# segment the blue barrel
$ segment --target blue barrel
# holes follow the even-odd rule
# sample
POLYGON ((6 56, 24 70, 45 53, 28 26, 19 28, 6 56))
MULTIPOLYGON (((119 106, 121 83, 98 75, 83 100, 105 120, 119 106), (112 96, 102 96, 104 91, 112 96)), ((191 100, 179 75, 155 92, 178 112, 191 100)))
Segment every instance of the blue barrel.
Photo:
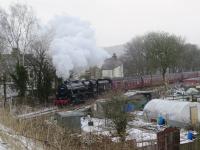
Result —
POLYGON ((124 110, 126 112, 132 112, 134 109, 134 105, 130 103, 129 103, 125 105, 124 110))
POLYGON ((193 133, 190 131, 188 131, 188 133, 187 137, 189 140, 193 140, 193 133))
POLYGON ((163 117, 161 116, 159 117, 158 118, 158 122, 157 120, 158 125, 164 125, 165 123, 165 121, 163 117))

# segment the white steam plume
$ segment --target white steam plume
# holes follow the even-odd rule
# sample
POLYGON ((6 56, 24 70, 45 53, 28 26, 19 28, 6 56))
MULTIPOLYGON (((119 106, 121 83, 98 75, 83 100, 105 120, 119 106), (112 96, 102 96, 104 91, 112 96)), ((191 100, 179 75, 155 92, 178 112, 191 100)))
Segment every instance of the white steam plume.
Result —
POLYGON ((94 36, 94 32, 90 26, 91 25, 87 22, 83 21, 78 18, 67 16, 56 16, 51 22, 55 31, 55 36, 53 41, 51 45, 51 54, 54 66, 55 66, 56 70, 56 72, 59 77, 68 78, 70 70, 79 68, 83 69, 87 69, 88 67, 97 65, 102 63, 109 55, 107 52, 102 49, 98 48, 97 49, 96 42, 94 36))

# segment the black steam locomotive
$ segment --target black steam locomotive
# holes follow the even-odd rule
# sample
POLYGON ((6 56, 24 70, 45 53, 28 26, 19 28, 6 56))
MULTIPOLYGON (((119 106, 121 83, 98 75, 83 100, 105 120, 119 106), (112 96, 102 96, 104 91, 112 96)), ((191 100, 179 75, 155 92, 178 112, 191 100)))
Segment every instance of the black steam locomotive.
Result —
POLYGON ((71 81, 72 80, 67 80, 62 84, 59 86, 56 95, 56 99, 54 102, 55 105, 60 106, 70 104, 78 104, 83 102, 87 99, 94 97, 102 93, 111 89, 112 87, 112 80, 108 79, 98 79, 96 80, 82 80, 84 81, 79 80, 75 80, 71 81))

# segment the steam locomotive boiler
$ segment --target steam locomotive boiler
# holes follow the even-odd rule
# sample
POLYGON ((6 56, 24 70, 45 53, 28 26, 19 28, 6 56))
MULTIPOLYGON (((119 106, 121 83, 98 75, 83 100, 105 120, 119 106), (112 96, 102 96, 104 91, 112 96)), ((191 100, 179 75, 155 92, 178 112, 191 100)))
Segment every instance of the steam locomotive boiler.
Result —
POLYGON ((54 102, 55 105, 59 106, 66 105, 71 103, 74 104, 78 104, 83 102, 90 98, 94 97, 102 93, 111 89, 112 87, 112 81, 109 79, 98 79, 96 80, 82 80, 84 81, 79 80, 75 80, 71 81, 72 80, 67 80, 59 86, 57 91, 56 94, 56 99, 54 102))

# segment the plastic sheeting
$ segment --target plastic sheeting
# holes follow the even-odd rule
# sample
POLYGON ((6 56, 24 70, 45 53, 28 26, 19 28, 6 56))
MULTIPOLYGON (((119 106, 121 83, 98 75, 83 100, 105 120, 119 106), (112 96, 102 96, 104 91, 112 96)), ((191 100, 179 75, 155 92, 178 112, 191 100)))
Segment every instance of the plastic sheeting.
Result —
POLYGON ((186 92, 186 94, 192 95, 193 94, 198 94, 199 92, 197 89, 193 88, 189 88, 186 92))
POLYGON ((192 102, 182 101, 168 100, 158 99, 154 99, 147 103, 145 107, 144 108, 144 113, 149 120, 151 119, 155 119, 159 117, 159 116, 163 116, 166 120, 170 121, 186 123, 190 123, 191 122, 190 115, 190 107, 197 106, 199 113, 200 104, 192 102))

